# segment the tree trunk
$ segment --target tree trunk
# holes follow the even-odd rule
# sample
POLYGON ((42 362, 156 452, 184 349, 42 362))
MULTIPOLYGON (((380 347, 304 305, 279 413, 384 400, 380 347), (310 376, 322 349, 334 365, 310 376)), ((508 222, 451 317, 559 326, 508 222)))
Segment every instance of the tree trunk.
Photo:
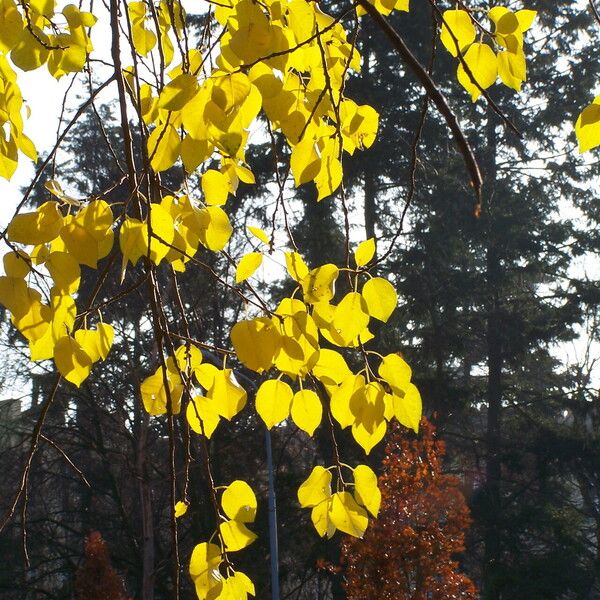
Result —
POLYGON ((487 125, 487 144, 484 168, 484 179, 487 219, 487 244, 486 269, 488 304, 486 332, 488 379, 487 377, 487 393, 486 466, 484 545, 483 591, 485 600, 500 600, 501 596, 498 578, 498 569, 501 556, 501 467, 502 385, 502 351, 500 293, 500 262, 498 254, 499 244, 495 223, 497 217, 494 197, 496 177, 496 127, 491 116, 487 125))

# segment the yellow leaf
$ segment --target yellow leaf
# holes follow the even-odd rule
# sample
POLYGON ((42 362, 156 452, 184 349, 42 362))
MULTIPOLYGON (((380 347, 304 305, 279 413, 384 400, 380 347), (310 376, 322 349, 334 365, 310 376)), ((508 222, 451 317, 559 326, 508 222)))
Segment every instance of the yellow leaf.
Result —
POLYGON ((525 57, 521 49, 516 53, 512 52, 508 51, 499 52, 497 56, 498 60, 498 73, 503 83, 516 91, 520 91, 522 83, 526 78, 526 66, 525 57))
POLYGON ((228 243, 232 233, 232 227, 226 213, 219 206, 211 206, 201 210, 201 224, 199 232, 200 239, 203 245, 214 252, 222 250, 228 243))
POLYGON ((339 387, 335 388, 331 391, 330 404, 330 409, 333 416, 343 429, 353 424, 355 420, 355 416, 350 407, 355 404, 358 398, 363 396, 365 392, 365 379, 363 375, 359 374, 358 375, 350 374, 342 383, 339 387))
POLYGON ((202 176, 201 181, 201 185, 206 204, 211 205, 225 205, 230 189, 229 179, 222 173, 213 169, 208 169, 202 176))
POLYGON ((356 337, 368 326, 369 320, 369 315, 367 312, 367 305, 362 295, 356 292, 349 292, 342 300, 335 309, 332 326, 341 339, 342 345, 346 346, 351 344, 356 337))
POLYGON ((321 537, 331 538, 334 535, 336 528, 331 519, 331 499, 329 498, 312 508, 311 513, 311 519, 316 530, 321 537))
POLYGON ((379 366, 378 371, 379 376, 383 378, 390 386, 395 394, 401 396, 405 393, 408 388, 412 374, 411 368, 399 354, 389 354, 382 359, 382 361, 379 366))
POLYGON ((256 496, 250 486, 245 482, 241 480, 235 480, 224 491, 221 499, 221 503, 224 513, 231 519, 243 523, 249 523, 254 522, 256 516, 257 506, 256 496))
POLYGON ((70 336, 66 335, 57 340, 54 350, 54 360, 57 368, 61 375, 68 381, 79 387, 84 380, 89 376, 92 364, 91 359, 76 340, 70 336))
POLYGON ((197 589, 200 588, 206 591, 216 584, 220 579, 219 566, 222 562, 221 549, 215 544, 203 542, 195 546, 190 559, 189 570, 190 575, 194 581, 197 589))
POLYGON ((298 490, 298 500, 302 508, 313 507, 318 505, 331 497, 331 487, 332 475, 330 471, 319 465, 314 467, 309 476, 302 484, 298 490))
POLYGON ((304 296, 304 301, 311 304, 330 301, 333 297, 335 292, 335 282, 339 274, 339 270, 334 264, 326 264, 309 271, 300 281, 304 296))
POLYGON ((232 343, 239 360, 248 368, 260 373, 268 369, 272 366, 274 358, 280 347, 280 337, 271 319, 263 317, 250 320, 240 321, 233 326, 230 335, 232 343))
POLYGON ((179 501, 175 504, 174 509, 174 514, 176 518, 178 518, 186 514, 186 513, 188 509, 188 504, 182 501, 179 501))
POLYGON ((260 266, 263 260, 263 254, 260 252, 252 252, 243 256, 239 262, 236 269, 235 278, 236 283, 242 282, 250 277, 260 266))
POLYGON ((159 107, 169 111, 181 111, 187 103, 195 96, 198 88, 198 83, 195 76, 187 73, 182 73, 176 77, 164 87, 159 96, 159 107))
POLYGON ((252 226, 247 226, 248 231, 255 237, 263 243, 269 246, 270 242, 268 236, 264 230, 260 228, 252 226))
POLYGON ((376 249, 375 242, 374 238, 369 238, 368 240, 361 242, 355 251, 354 256, 356 264, 359 267, 366 265, 373 257, 376 249))
POLYGON ((314 179, 317 189, 317 202, 331 195, 337 190, 341 183, 343 174, 342 169, 342 165, 340 161, 338 148, 339 144, 328 142, 328 144, 321 152, 320 170, 314 179))
POLYGON ((300 390, 293 397, 291 408, 291 417, 296 425, 310 436, 312 436, 315 430, 321 422, 323 411, 321 401, 316 393, 311 390, 300 390))
POLYGON ((283 421, 289 417, 291 404, 293 397, 293 393, 289 385, 279 380, 267 380, 261 384, 256 395, 256 410, 269 429, 283 421))
POLYGON ((31 270, 30 263, 31 263, 31 259, 27 253, 22 251, 10 251, 3 256, 3 263, 5 272, 8 277, 21 278, 25 278, 31 270))
POLYGON ((520 30, 523 32, 527 31, 532 25, 535 18, 537 14, 537 11, 524 9, 526 10, 520 10, 515 13, 519 23, 520 30))
POLYGON ((166 371, 166 379, 168 386, 168 395, 165 386, 165 377, 162 366, 161 366, 150 376, 145 379, 141 385, 141 394, 145 410, 151 415, 156 416, 167 413, 167 403, 169 396, 171 400, 171 410, 172 414, 178 414, 180 410, 180 403, 183 390, 183 386, 179 374, 171 372, 168 368, 166 371))
POLYGON ((81 270, 79 264, 76 259, 72 257, 69 253, 63 252, 51 252, 45 262, 45 265, 53 279, 55 287, 63 293, 68 294, 73 294, 78 290, 80 282, 81 270))
POLYGON ((165 171, 174 165, 179 155, 180 143, 179 135, 174 126, 167 122, 162 125, 158 125, 152 132, 148 138, 147 147, 148 145, 148 154, 152 169, 157 172, 165 171))
POLYGON ((394 394, 394 413, 399 422, 406 427, 412 429, 418 433, 422 412, 422 403, 420 394, 415 385, 411 383, 407 387, 406 392, 402 398, 394 394))
POLYGON ((215 370, 213 382, 208 391, 208 398, 214 400, 217 413, 229 421, 240 412, 245 407, 247 399, 247 393, 242 387, 232 381, 232 373, 231 369, 215 370))
MULTIPOLYGON (((64 243, 65 248, 80 264, 84 264, 93 268, 97 268, 97 261, 107 256, 112 248, 114 237, 112 228, 113 222, 113 214, 109 205, 103 199, 90 202, 86 207, 81 209, 75 217, 68 216, 65 220, 65 224, 60 233, 60 238, 64 243)), ((58 247, 52 249, 63 250, 58 247)))
POLYGON ((375 517, 377 517, 381 502, 381 493, 377 484, 377 477, 371 468, 366 465, 358 465, 354 470, 355 497, 358 503, 362 505, 375 517))
POLYGON ((143 223, 141 230, 142 241, 144 245, 143 251, 143 255, 149 255, 150 260, 157 266, 168 254, 174 238, 174 224, 173 219, 168 210, 159 204, 154 203, 150 205, 149 217, 150 225, 143 223), (149 242, 149 234, 151 234, 150 243, 149 242))
POLYGON ((392 284, 383 278, 376 277, 367 281, 362 288, 362 295, 366 304, 367 311, 370 316, 386 323, 397 305, 398 299, 397 294, 392 284))
POLYGON ((296 186, 299 186, 312 180, 317 176, 321 167, 321 160, 319 154, 317 153, 315 140, 305 135, 302 140, 292 147, 292 151, 290 161, 290 165, 296 186))
POLYGON ((222 577, 220 581, 210 593, 210 600, 248 600, 248 594, 255 595, 255 589, 251 580, 243 573, 238 571, 227 577, 222 577))
POLYGON ((155 33, 145 28, 146 6, 144 2, 137 2, 129 2, 127 6, 129 16, 132 26, 132 33, 134 48, 140 55, 145 56, 153 49, 156 44, 157 39, 155 33))
POLYGON ((362 537, 368 525, 368 517, 366 512, 362 507, 357 504, 352 495, 348 492, 337 492, 332 497, 330 510, 331 520, 335 527, 341 531, 355 537, 360 538, 362 537))
MULTIPOLYGON (((489 87, 496 81, 498 71, 497 58, 493 50, 489 45, 481 43, 473 43, 464 55, 464 61, 469 68, 475 80, 483 90, 489 87)), ((464 87, 471 96, 474 103, 481 94, 480 89, 472 82, 471 78, 466 72, 461 62, 458 66, 457 76, 459 83, 464 87)))
POLYGON ((469 14, 464 10, 448 10, 443 13, 443 23, 440 38, 441 42, 452 56, 456 57, 459 49, 463 53, 468 46, 475 40, 476 34, 475 27, 469 14), (458 43, 458 51, 457 45, 453 39, 452 34, 458 43))
POLYGON ((180 146, 180 155, 186 171, 190 173, 194 172, 197 167, 211 156, 214 148, 206 139, 196 140, 188 134, 183 139, 180 146))
POLYGON ((577 120, 575 128, 580 154, 600 146, 600 96, 597 96, 593 103, 584 108, 577 120))
POLYGON ((63 226, 63 218, 58 208, 58 203, 53 201, 42 204, 35 212, 19 214, 14 217, 8 226, 7 233, 7 238, 11 241, 31 245, 37 245, 49 242, 55 239, 59 234, 63 226))
POLYGON ((143 256, 146 249, 142 231, 147 225, 134 218, 125 218, 119 232, 119 240, 120 248, 123 258, 123 263, 122 272, 124 272, 125 266, 128 261, 135 265, 139 259, 143 256))
POLYGON ((387 429, 387 424, 382 413, 380 421, 375 421, 371 419, 373 422, 371 427, 367 427, 364 423, 356 422, 352 425, 352 434, 355 440, 363 449, 367 455, 370 453, 374 446, 378 444, 384 437, 387 429))
POLYGON ((180 370, 184 373, 195 370, 202 362, 203 358, 201 350, 195 345, 190 343, 181 345, 175 352, 175 359, 180 370))
POLYGON ((114 337, 114 330, 112 326, 104 323, 99 323, 96 330, 90 330, 80 329, 75 332, 75 338, 82 348, 94 363, 100 359, 105 360, 112 345, 114 337))
POLYGON ((20 40, 24 28, 23 19, 17 8, 16 3, 12 0, 3 0, 0 4, 0 52, 6 55, 20 40))
POLYGON ((191 429, 198 434, 205 435, 207 439, 210 439, 220 421, 220 417, 215 406, 215 402, 211 399, 200 396, 195 396, 188 404, 186 411, 186 419, 191 429))
POLYGON ((224 522, 219 525, 219 530, 227 551, 233 552, 241 550, 251 544, 257 537, 254 533, 247 528, 244 524, 235 520, 224 522))
POLYGON ((318 331, 313 319, 307 312, 303 303, 298 303, 303 306, 305 310, 299 310, 291 314, 285 315, 282 321, 273 316, 273 321, 279 328, 281 343, 279 351, 275 357, 275 366, 281 371, 293 377, 304 376, 312 369, 318 358, 319 353, 318 338, 318 331))
POLYGON ((38 291, 28 288, 25 296, 18 306, 15 306, 12 312, 12 321, 15 326, 26 339, 31 342, 36 341, 43 338, 49 329, 52 318, 52 309, 40 301, 41 297, 38 291))
POLYGON ((60 293, 53 288, 51 295, 51 305, 53 313, 52 320, 52 328, 55 341, 63 337, 66 333, 70 333, 73 329, 77 310, 75 302, 72 296, 60 293))
POLYGON ((321 348, 318 360, 312 370, 313 375, 325 385, 341 384, 346 378, 352 374, 344 358, 336 351, 325 348, 321 348))
POLYGON ((20 40, 13 48, 10 55, 12 62, 18 67, 24 71, 30 71, 38 68, 45 63, 48 57, 49 51, 46 46, 50 45, 49 37, 37 26, 32 25, 31 30, 27 29, 23 29, 20 40))
POLYGON ((296 252, 286 252, 285 254, 286 266, 289 274, 295 281, 300 282, 309 274, 309 270, 300 254, 296 252))

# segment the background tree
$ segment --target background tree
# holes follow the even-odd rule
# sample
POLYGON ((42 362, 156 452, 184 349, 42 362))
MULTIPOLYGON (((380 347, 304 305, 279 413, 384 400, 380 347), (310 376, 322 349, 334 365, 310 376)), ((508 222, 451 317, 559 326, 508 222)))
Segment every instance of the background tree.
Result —
POLYGON ((459 477, 443 473, 442 463, 445 452, 445 443, 435 438, 435 427, 423 418, 418 438, 397 428, 390 434, 386 447, 382 473, 379 479, 381 494, 381 506, 377 522, 361 540, 346 538, 342 545, 342 563, 344 567, 345 587, 349 600, 391 599, 410 600, 474 599, 478 596, 473 582, 459 570, 456 555, 464 551, 465 534, 471 522, 459 477))

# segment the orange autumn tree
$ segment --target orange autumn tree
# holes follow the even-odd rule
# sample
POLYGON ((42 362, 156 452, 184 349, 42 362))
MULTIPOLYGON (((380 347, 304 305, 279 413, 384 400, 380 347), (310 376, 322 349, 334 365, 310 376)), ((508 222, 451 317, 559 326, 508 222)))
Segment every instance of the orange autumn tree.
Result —
POLYGON ((77 600, 128 600, 122 579, 113 569, 106 544, 99 532, 93 531, 85 540, 85 560, 77 572, 75 583, 75 591, 77 600))
POLYGON ((345 586, 349 600, 366 600, 374 598, 381 600, 424 600, 475 599, 477 589, 467 576, 459 572, 455 554, 464 550, 464 535, 471 521, 458 477, 442 473, 442 459, 445 454, 445 443, 434 436, 435 427, 423 417, 419 438, 396 427, 387 442, 383 474, 379 480, 381 503, 378 518, 366 532, 364 539, 348 538, 342 543, 342 561, 345 567, 345 586))

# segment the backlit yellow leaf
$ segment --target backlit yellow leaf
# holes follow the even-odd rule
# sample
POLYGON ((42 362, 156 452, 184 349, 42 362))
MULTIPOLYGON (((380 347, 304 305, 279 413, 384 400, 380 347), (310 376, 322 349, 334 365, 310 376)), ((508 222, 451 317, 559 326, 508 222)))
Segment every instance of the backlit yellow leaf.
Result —
POLYGON ((201 181, 201 185, 206 204, 211 205, 225 205, 230 189, 229 179, 222 173, 213 169, 208 169, 202 176, 201 181))
POLYGON ((356 502, 352 495, 348 492, 337 492, 332 496, 330 512, 332 522, 336 528, 350 535, 358 538, 362 537, 368 525, 368 517, 366 511, 360 506, 356 502))
POLYGON ((300 254, 296 252, 286 252, 285 254, 286 266, 289 274, 295 281, 300 282, 309 274, 309 270, 300 254))
POLYGON ((268 236, 264 230, 260 228, 252 226, 247 226, 248 231, 255 237, 263 243, 269 246, 270 241, 268 236))
POLYGON ((220 421, 220 417, 216 409, 214 400, 201 396, 196 396, 189 401, 186 411, 186 419, 191 429, 198 434, 205 435, 207 439, 210 439, 220 421))
POLYGON ((230 334, 233 346, 240 361, 248 368, 258 372, 266 371, 272 366, 274 358, 280 347, 280 336, 271 319, 263 317, 250 320, 240 321, 233 326, 230 334))
POLYGON ((221 500, 221 504, 224 512, 230 519, 245 523, 250 523, 255 520, 257 508, 257 502, 256 497, 252 489, 245 481, 239 480, 235 480, 224 490, 221 500))
POLYGON ((14 217, 10 223, 7 230, 7 237, 10 241, 32 245, 36 245, 52 241, 58 236, 63 226, 63 218, 58 208, 58 202, 51 201, 43 204, 34 212, 19 214, 14 217))
POLYGON ((245 548, 253 542, 258 537, 241 522, 234 520, 224 522, 219 525, 219 530, 227 551, 233 552, 241 550, 245 548))
POLYGON ((584 108, 577 120, 575 128, 580 154, 600 146, 600 96, 597 96, 593 103, 584 108))
POLYGON ((321 537, 331 538, 334 535, 336 528, 331 519, 331 499, 328 498, 312 508, 311 513, 311 519, 316 530, 321 537))
POLYGON ((332 326, 334 330, 341 339, 341 345, 345 346, 350 345, 357 336, 368 326, 369 320, 369 315, 367 311, 367 305, 362 295, 356 292, 349 292, 342 300, 335 309, 333 319, 332 326))
POLYGON ((459 49, 463 53, 470 44, 475 41, 476 33, 475 27, 470 16, 466 10, 448 10, 443 13, 443 23, 440 36, 440 40, 445 47, 452 56, 456 57, 459 49))
MULTIPOLYGON (((482 43, 473 43, 464 55, 464 61, 469 68, 475 80, 479 85, 484 90, 492 85, 496 80, 498 72, 497 58, 495 53, 489 45, 482 43)), ((473 82, 461 63, 459 63, 457 74, 458 80, 471 96, 474 103, 481 94, 480 90, 473 82)))
POLYGON ((412 383, 407 386, 406 392, 402 398, 394 394, 393 402, 394 404, 394 413, 399 422, 406 427, 412 429, 418 433, 422 412, 422 403, 420 394, 416 386, 412 383))
POLYGON ((398 299, 397 294, 392 284, 383 278, 375 277, 366 282, 362 289, 362 295, 366 305, 367 313, 372 317, 384 322, 387 322, 397 305, 398 299))
POLYGON ((316 465, 307 479, 303 482, 298 491, 298 501, 303 508, 316 506, 331 497, 331 487, 332 475, 330 471, 319 465, 316 465))
POLYGON ((355 251, 354 256, 356 264, 359 267, 366 265, 373 257, 375 253, 375 242, 374 238, 369 238, 368 240, 361 242, 355 251))
POLYGON ((401 396, 405 393, 408 388, 412 374, 411 368, 399 354, 387 354, 382 360, 379 366, 378 371, 379 376, 383 378, 390 386, 395 394, 401 396))
POLYGON ((91 359, 76 340, 70 336, 66 335, 57 340, 54 350, 54 360, 57 368, 61 375, 68 381, 79 387, 84 380, 89 376, 92 364, 91 359))
POLYGON ((269 429, 283 421, 289 417, 293 393, 289 385, 279 380, 267 380, 261 384, 256 395, 256 410, 269 429))
POLYGON ((313 304, 319 302, 327 302, 333 298, 335 291, 335 282, 339 274, 339 270, 334 264, 326 264, 309 271, 300 281, 304 296, 305 302, 313 304))
POLYGON ((198 83, 195 76, 187 73, 182 73, 176 77, 164 87, 159 96, 159 107, 169 111, 180 111, 194 96, 198 88, 198 83))
POLYGON ((175 504, 174 509, 174 514, 176 518, 178 518, 182 516, 187 512, 188 508, 188 504, 182 501, 179 501, 175 504))
POLYGON ((354 482, 355 486, 354 491, 355 497, 358 503, 362 505, 375 517, 377 517, 381 502, 381 493, 377 484, 377 476, 369 466, 365 465, 358 465, 354 470, 354 482))
POLYGON ((316 393, 311 390, 299 390, 293 397, 291 408, 291 417, 296 425, 310 436, 312 436, 315 430, 321 422, 323 409, 321 401, 316 393))
POLYGON ((263 254, 260 252, 252 252, 243 256, 236 267, 235 280, 237 284, 249 278, 260 266, 263 260, 263 254))

